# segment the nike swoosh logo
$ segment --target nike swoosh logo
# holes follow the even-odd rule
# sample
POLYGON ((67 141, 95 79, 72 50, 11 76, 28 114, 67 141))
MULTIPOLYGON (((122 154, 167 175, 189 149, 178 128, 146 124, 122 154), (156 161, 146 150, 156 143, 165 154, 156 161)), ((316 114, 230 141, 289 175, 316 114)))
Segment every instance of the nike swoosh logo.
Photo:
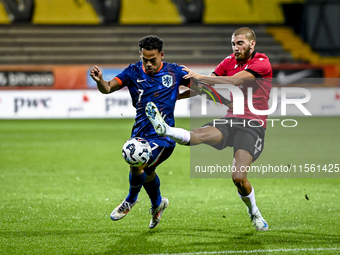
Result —
POLYGON ((145 81, 145 79, 139 79, 138 77, 137 82, 139 83, 145 81))
POLYGON ((279 71, 277 75, 277 79, 278 83, 282 85, 286 85, 294 83, 303 78, 305 78, 312 74, 312 70, 308 69, 306 70, 301 71, 291 74, 285 74, 285 72, 281 70, 282 71, 279 71))

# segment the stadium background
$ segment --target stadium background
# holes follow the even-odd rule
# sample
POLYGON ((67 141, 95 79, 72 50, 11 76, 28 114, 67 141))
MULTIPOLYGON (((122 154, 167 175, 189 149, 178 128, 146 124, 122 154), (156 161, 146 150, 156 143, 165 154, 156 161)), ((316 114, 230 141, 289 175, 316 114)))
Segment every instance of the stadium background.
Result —
MULTIPOLYGON (((138 57, 137 41, 143 36, 149 34, 156 34, 165 40, 165 61, 188 65, 200 73, 209 74, 222 59, 232 52, 229 43, 231 34, 238 26, 251 26, 258 35, 257 51, 266 53, 273 65, 276 86, 324 87, 329 95, 319 102, 322 114, 329 115, 339 115, 339 81, 332 78, 339 78, 340 52, 339 4, 335 1, 294 1, 282 0, 268 1, 264 0, 250 1, 211 1, 195 0, 190 1, 152 0, 131 1, 127 0, 90 0, 48 1, 40 0, 0 1, 0 33, 2 37, 0 44, 1 59, 0 68, 0 92, 2 96, 0 107, 0 118, 57 118, 80 117, 119 117, 122 113, 126 117, 133 117, 133 109, 129 108, 113 111, 114 106, 124 107, 130 105, 128 93, 117 94, 107 97, 100 96, 95 90, 95 85, 88 75, 89 70, 95 63, 104 69, 104 78, 110 79, 128 64, 136 62, 138 57), (298 84, 285 78, 295 74, 298 84), (74 100, 60 100, 71 94, 74 100), (94 111, 96 105, 102 105, 94 111), (308 79, 302 83, 301 78, 308 79)), ((188 103, 181 102, 181 109, 186 108, 186 112, 176 112, 177 116, 190 116, 188 103)))
MULTIPOLYGON (((279 254, 293 252, 297 254, 339 254, 340 248, 337 198, 339 191, 338 179, 255 179, 258 202, 273 230, 263 235, 255 235, 247 219, 240 219, 245 209, 239 200, 231 183, 221 179, 190 179, 190 148, 177 146, 174 155, 160 169, 163 193, 168 195, 172 203, 162 224, 155 232, 147 231, 149 198, 142 192, 138 209, 132 210, 128 218, 113 225, 107 216, 126 194, 128 187, 126 165, 120 155, 121 147, 130 134, 134 113, 127 90, 123 90, 110 95, 102 95, 96 89, 88 74, 91 67, 96 64, 103 68, 105 78, 109 80, 129 64, 138 61, 138 40, 148 34, 156 34, 165 41, 165 61, 184 64, 200 73, 209 74, 222 59, 231 53, 230 40, 231 33, 240 26, 250 26, 258 35, 256 50, 268 55, 273 65, 275 87, 303 87, 312 92, 312 98, 306 109, 312 109, 313 117, 306 117, 295 107, 286 118, 294 117, 299 123, 298 127, 291 129, 279 126, 267 131, 266 149, 258 164, 287 165, 317 164, 322 166, 339 163, 340 69, 340 3, 335 0, 243 0, 239 1, 191 0, 2 0, 0 6, 0 179, 1 193, 0 250, 2 254, 151 254, 169 253, 222 254, 236 253, 279 254)), ((179 101, 176 109, 177 125, 190 129, 190 101, 179 101)), ((302 95, 290 95, 296 99, 302 95)), ((281 115, 277 111, 273 117, 281 115)))

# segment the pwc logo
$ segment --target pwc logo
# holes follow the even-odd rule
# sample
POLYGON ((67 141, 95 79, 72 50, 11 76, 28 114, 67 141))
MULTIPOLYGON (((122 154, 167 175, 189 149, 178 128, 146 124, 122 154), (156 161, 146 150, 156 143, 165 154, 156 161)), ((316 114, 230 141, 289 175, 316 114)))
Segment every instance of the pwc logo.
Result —
POLYGON ((27 109, 29 108, 34 109, 41 108, 39 107, 46 108, 50 108, 49 102, 50 103, 52 99, 50 97, 42 98, 24 98, 16 97, 18 98, 14 98, 14 112, 17 113, 22 110, 26 108, 27 109))

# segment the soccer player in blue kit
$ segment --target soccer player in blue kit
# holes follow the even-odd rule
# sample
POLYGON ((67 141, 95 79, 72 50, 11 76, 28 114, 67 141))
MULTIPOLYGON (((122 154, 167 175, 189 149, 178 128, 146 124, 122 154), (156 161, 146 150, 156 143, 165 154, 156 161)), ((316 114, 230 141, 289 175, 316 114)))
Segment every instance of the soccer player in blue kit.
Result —
POLYGON ((155 228, 160 221, 162 214, 167 207, 169 203, 168 199, 161 196, 160 189, 160 181, 158 176, 155 171, 157 166, 167 159, 172 153, 175 147, 175 141, 166 136, 159 136, 155 131, 145 112, 145 108, 148 102, 154 102, 163 113, 166 121, 170 126, 174 126, 174 110, 176 101, 178 97, 180 85, 188 86, 191 79, 183 79, 183 76, 187 74, 179 65, 163 62, 164 53, 163 49, 163 42, 158 36, 150 35, 140 39, 139 44, 141 60, 135 64, 131 64, 121 73, 109 81, 104 80, 102 72, 96 65, 90 70, 90 76, 95 80, 99 91, 104 94, 108 94, 127 86, 130 93, 133 105, 136 109, 136 113, 135 122, 132 129, 131 137, 142 137, 148 141, 152 149, 152 156, 146 165, 139 167, 130 166, 130 171, 129 178, 130 186, 129 193, 122 203, 115 208, 110 217, 114 221, 119 220, 126 216, 131 209, 137 202, 138 194, 143 186, 150 198, 151 202, 150 212, 152 216, 150 221, 149 228, 155 228))

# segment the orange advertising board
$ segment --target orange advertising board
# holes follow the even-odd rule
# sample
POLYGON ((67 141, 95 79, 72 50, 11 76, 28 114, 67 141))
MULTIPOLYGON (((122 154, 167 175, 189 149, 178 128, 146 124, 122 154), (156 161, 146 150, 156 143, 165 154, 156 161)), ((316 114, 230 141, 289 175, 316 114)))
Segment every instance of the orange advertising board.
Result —
MULTIPOLYGON (((64 89, 68 90, 81 89, 96 89, 96 85, 89 75, 89 72, 92 67, 91 65, 24 65, 0 66, 0 90, 35 90, 64 89)), ((292 86, 315 87, 339 87, 339 68, 336 66, 325 65, 321 66, 302 64, 273 64, 273 86, 292 86)), ((124 70, 127 65, 104 65, 99 67, 102 69, 104 79, 109 80, 113 78, 124 70)), ((200 66, 196 65, 191 68, 196 72, 209 75, 214 68, 211 66, 200 66)))
POLYGON ((72 65, 68 66, 64 65, 20 65, 16 66, 0 66, 0 89, 10 90, 17 89, 87 89, 87 77, 90 66, 86 66, 78 65, 80 66, 72 65))

